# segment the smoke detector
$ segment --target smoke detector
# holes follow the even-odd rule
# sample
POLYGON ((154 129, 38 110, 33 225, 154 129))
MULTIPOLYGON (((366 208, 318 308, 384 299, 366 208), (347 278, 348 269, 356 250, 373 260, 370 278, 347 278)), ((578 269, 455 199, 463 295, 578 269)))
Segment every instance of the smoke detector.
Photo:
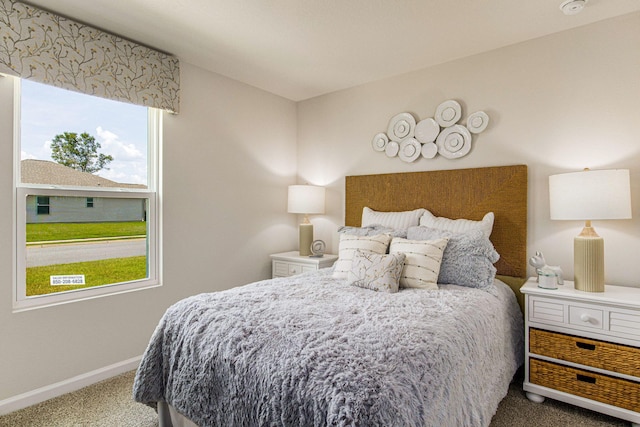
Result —
POLYGON ((560 10, 566 15, 574 15, 580 13, 584 8, 588 0, 568 0, 563 2, 560 6, 560 10))

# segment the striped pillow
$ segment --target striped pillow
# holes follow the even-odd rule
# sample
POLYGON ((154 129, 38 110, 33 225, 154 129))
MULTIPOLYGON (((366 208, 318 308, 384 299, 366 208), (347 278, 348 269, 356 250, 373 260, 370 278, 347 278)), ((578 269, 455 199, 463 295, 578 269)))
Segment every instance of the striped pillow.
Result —
POLYGON ((492 232, 494 221, 494 214, 492 211, 485 214, 482 220, 478 221, 466 219, 451 219, 444 217, 435 217, 430 211, 426 210, 420 219, 420 226, 424 226, 436 229, 458 233, 468 232, 474 230, 481 230, 484 235, 489 238, 492 232))
POLYGON ((346 279, 351 268, 353 259, 357 250, 359 250, 365 253, 386 254, 389 243, 392 237, 387 234, 381 234, 373 236, 358 236, 346 234, 340 234, 339 251, 339 257, 334 266, 333 277, 336 278, 346 279))
POLYGON ((401 288, 414 288, 431 290, 438 289, 437 282, 444 250, 448 242, 448 238, 443 238, 432 240, 411 240, 400 238, 393 238, 390 248, 390 254, 401 253, 405 254, 405 263, 399 283, 401 288))
POLYGON ((422 208, 410 211, 392 212, 386 212, 376 211, 364 206, 363 211, 361 225, 364 227, 372 225, 380 225, 398 230, 402 230, 406 231, 409 227, 419 225, 420 218, 426 210, 422 208))

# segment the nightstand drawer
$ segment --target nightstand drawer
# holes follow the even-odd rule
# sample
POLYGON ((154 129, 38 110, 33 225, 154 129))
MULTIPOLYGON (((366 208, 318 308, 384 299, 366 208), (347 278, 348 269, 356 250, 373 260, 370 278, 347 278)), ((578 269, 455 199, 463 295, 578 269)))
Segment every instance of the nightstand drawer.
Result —
POLYGON ((610 313, 609 320, 609 328, 611 332, 618 334, 623 334, 626 336, 632 337, 636 339, 640 339, 640 313, 617 310, 610 313))
POLYGON ((273 273, 274 277, 285 277, 294 275, 299 274, 304 272, 308 272, 317 270, 316 266, 309 266, 301 264, 292 263, 275 261, 273 263, 273 273))
POLYGON ((534 321, 551 324, 564 324, 565 320, 565 304, 561 302, 556 301, 546 298, 530 297, 528 307, 529 321, 534 321))
POLYGON ((640 383, 598 374, 587 371, 564 366, 531 358, 530 362, 529 377, 531 383, 600 402, 637 412, 640 407, 640 383))
POLYGON ((317 268, 314 266, 305 266, 301 264, 296 264, 290 263, 289 266, 288 271, 288 275, 294 275, 304 273, 302 272, 315 271, 317 268))
POLYGON ((338 257, 338 255, 326 254, 322 257, 316 257, 300 256, 298 251, 293 251, 289 252, 281 253, 271 255, 272 263, 272 277, 286 277, 303 273, 314 271, 332 266, 338 257))
POLYGON ((289 272, 289 263, 285 262, 274 261, 273 264, 273 276, 276 277, 285 277, 290 275, 289 272))
POLYGON ((569 305, 569 323, 572 325, 576 325, 581 327, 597 329, 603 329, 603 324, 604 314, 603 310, 594 308, 569 305))
POLYGON ((529 352, 539 355, 614 372, 640 378, 640 349, 633 347, 584 338, 531 328, 529 328, 529 352))
POLYGON ((579 331, 598 333, 606 340, 613 341, 617 338, 636 340, 640 338, 640 313, 636 310, 630 310, 626 308, 618 308, 610 305, 579 301, 580 302, 568 301, 563 299, 534 295, 527 297, 527 320, 541 327, 543 324, 567 329, 567 333, 574 334, 571 330, 576 330, 575 335, 579 335, 579 331))

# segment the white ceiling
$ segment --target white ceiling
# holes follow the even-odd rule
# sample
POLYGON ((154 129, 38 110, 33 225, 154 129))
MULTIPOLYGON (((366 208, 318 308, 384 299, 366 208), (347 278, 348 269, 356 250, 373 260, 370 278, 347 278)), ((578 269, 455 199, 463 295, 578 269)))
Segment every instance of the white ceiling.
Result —
POLYGON ((296 101, 419 69, 631 12, 640 11, 640 0, 590 0, 580 15, 566 16, 558 9, 562 0, 29 0, 30 3, 176 55, 184 61, 296 101))

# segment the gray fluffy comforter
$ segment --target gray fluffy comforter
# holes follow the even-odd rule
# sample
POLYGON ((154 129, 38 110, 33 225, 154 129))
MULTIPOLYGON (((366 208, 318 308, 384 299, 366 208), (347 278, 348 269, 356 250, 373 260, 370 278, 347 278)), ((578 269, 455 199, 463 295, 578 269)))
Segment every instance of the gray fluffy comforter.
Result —
POLYGON ((380 293, 346 285, 343 280, 332 279, 328 270, 282 279, 268 280, 221 292, 202 294, 182 300, 168 309, 155 330, 137 373, 134 386, 134 399, 147 404, 164 401, 201 426, 487 426, 523 358, 523 333, 522 316, 512 291, 504 284, 496 281, 496 293, 455 286, 443 286, 437 291, 407 289, 395 294, 380 293))

